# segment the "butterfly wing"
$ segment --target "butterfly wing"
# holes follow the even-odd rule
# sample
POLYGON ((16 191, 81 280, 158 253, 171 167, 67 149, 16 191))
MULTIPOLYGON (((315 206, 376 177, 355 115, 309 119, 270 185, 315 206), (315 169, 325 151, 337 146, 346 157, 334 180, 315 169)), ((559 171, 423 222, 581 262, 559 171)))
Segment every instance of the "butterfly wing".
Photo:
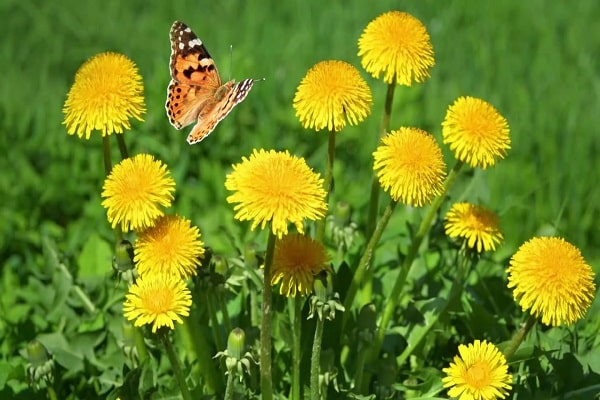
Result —
POLYGON ((212 132, 218 123, 228 115, 235 105, 243 101, 249 92, 253 85, 254 79, 246 79, 237 83, 233 81, 228 82, 217 90, 217 101, 213 104, 208 104, 199 111, 198 118, 198 122, 193 128, 187 138, 188 144, 194 144, 200 142, 212 132))

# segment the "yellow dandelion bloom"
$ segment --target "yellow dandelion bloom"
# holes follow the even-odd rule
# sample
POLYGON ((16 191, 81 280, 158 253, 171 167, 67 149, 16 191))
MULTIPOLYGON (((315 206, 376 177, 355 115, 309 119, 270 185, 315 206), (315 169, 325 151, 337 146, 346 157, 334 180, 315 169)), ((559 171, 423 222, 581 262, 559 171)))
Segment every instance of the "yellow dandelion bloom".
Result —
POLYGON ((249 158, 243 157, 242 162, 233 166, 234 171, 227 175, 225 185, 226 189, 236 192, 227 198, 228 203, 237 203, 234 208, 236 212, 235 218, 241 221, 252 220, 252 231, 260 224, 262 230, 268 222, 272 222, 272 232, 280 238, 288 232, 288 223, 293 223, 299 232, 303 233, 303 219, 318 220, 324 217, 327 207, 325 200, 326 193, 323 187, 323 180, 309 168, 304 159, 290 155, 288 151, 282 152, 259 150, 255 149, 249 158))
POLYGON ((191 294, 184 281, 176 275, 170 274, 158 273, 138 277, 135 283, 130 286, 123 308, 124 316, 129 320, 135 320, 134 325, 140 326, 152 323, 152 333, 164 326, 174 329, 174 322, 183 323, 181 316, 188 316, 190 307, 192 303, 191 294))
POLYGON ((381 73, 384 73, 384 82, 390 84, 395 82, 400 85, 411 86, 413 82, 422 82, 430 76, 429 70, 435 63, 433 49, 429 35, 424 25, 417 19, 408 13, 396 11, 392 11, 383 14, 376 18, 368 24, 358 41, 359 52, 358 52, 363 68, 377 79, 381 73))
POLYGON ((480 167, 484 169, 495 164, 496 159, 503 159, 510 148, 509 126, 505 118, 490 104, 480 99, 469 97, 460 97, 449 107, 442 125, 443 143, 448 144, 458 160, 465 162, 474 167, 480 167))
POLYGON ((466 240, 469 248, 476 249, 479 254, 483 250, 487 251, 496 249, 496 245, 502 242, 503 236, 498 227, 498 218, 495 213, 481 206, 463 202, 454 204, 446 215, 444 224, 446 233, 450 238, 461 238, 466 240))
POLYGON ((591 304, 595 291, 594 274, 591 268, 584 260, 578 248, 561 238, 551 237, 536 237, 523 244, 513 256, 508 269, 508 287, 513 289, 513 298, 519 302, 522 309, 541 319, 544 325, 558 326, 565 322, 568 326, 582 318, 591 304))
POLYGON ((326 250, 322 243, 307 236, 295 234, 285 236, 276 242, 273 259, 271 284, 274 286, 281 282, 280 290, 280 294, 289 297, 295 297, 297 293, 304 296, 308 295, 312 291, 315 274, 316 275, 324 269, 329 270, 328 260, 329 260, 326 250))
POLYGON ((372 102, 371 91, 357 69, 348 63, 340 61, 324 61, 313 66, 302 80, 298 87, 294 98, 293 105, 296 111, 296 115, 304 128, 319 130, 326 128, 330 131, 340 131, 346 124, 346 118, 350 125, 356 125, 369 115, 372 102))
POLYGON ((197 268, 201 263, 204 253, 203 243, 200 239, 200 233, 198 228, 191 225, 191 220, 178 216, 164 216, 157 219, 154 225, 140 232, 134 246, 134 258, 139 275, 153 274, 161 272, 175 274, 185 280, 197 274, 197 268))
POLYGON ((114 167, 104 183, 102 195, 102 206, 107 209, 107 217, 113 228, 120 224, 123 231, 136 230, 141 230, 152 225, 156 219, 164 214, 161 207, 169 207, 172 202, 175 183, 166 166, 159 160, 155 160, 150 154, 139 154, 131 158, 124 159, 114 167))
POLYGON ((123 133, 124 129, 130 129, 130 117, 141 121, 145 110, 142 79, 135 64, 122 54, 108 52, 99 54, 91 58, 80 67, 76 74, 74 82, 67 96, 63 109, 65 118, 63 123, 67 128, 67 132, 72 135, 76 133, 81 138, 89 139, 92 131, 97 130, 102 131, 102 136, 109 135, 114 132, 123 133))
POLYGON ((442 151, 432 136, 420 129, 403 127, 396 131, 393 131, 384 137, 381 144, 373 154, 375 160, 374 165, 380 184, 385 191, 389 192, 392 198, 407 205, 421 207, 443 192, 443 183, 446 173, 446 166, 443 160, 442 151))
POLYGON ((443 386, 449 388, 448 395, 459 400, 486 400, 505 399, 511 389, 512 378, 508 371, 508 366, 504 355, 490 342, 475 340, 473 344, 459 346, 459 353, 449 367, 442 370, 447 376, 442 378, 443 386))

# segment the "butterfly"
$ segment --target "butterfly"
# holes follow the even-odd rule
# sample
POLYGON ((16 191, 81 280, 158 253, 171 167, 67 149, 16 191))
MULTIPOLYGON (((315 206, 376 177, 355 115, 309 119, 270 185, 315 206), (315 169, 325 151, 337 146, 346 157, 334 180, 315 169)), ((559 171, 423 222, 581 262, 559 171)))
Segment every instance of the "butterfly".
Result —
POLYGON ((170 73, 171 79, 167 91, 166 111, 170 122, 176 129, 181 129, 195 122, 196 123, 187 137, 187 141, 190 145, 200 142, 212 132, 218 123, 226 117, 236 105, 245 99, 253 85, 255 79, 245 79, 237 83, 233 80, 223 83, 217 69, 214 61, 201 41, 188 26, 179 21, 175 21, 172 26, 170 32, 171 53, 170 60, 170 73))

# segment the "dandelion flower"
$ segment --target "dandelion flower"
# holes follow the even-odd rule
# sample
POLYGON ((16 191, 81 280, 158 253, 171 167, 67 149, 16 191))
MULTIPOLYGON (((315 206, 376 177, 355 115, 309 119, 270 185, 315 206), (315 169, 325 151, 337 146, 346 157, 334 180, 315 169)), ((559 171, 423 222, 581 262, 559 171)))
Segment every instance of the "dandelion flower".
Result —
POLYGON ((285 236, 276 242, 273 259, 271 284, 275 285, 281 282, 280 290, 280 294, 289 297, 295 297, 297 293, 304 296, 308 295, 312 290, 315 275, 325 269, 329 269, 328 263, 329 259, 326 250, 321 242, 314 240, 307 236, 295 234, 285 236))
POLYGON ((304 128, 319 130, 326 128, 331 131, 340 131, 346 124, 346 118, 350 125, 356 125, 369 115, 372 102, 372 97, 370 89, 355 67, 345 62, 339 61, 324 61, 313 66, 302 80, 298 87, 294 98, 293 105, 296 110, 296 114, 304 128))
POLYGON ((120 224, 124 231, 143 229, 152 225, 155 219, 163 215, 161 207, 169 207, 172 203, 175 184, 166 167, 160 160, 154 160, 153 156, 146 154, 139 154, 131 158, 125 159, 115 166, 105 181, 102 194, 102 206, 107 209, 107 217, 113 228, 120 224))
POLYGON ((503 236, 498 227, 498 217, 492 211, 480 206, 468 203, 456 203, 451 208, 446 215, 444 224, 446 233, 450 238, 461 238, 466 240, 468 248, 476 248, 479 253, 483 250, 487 251, 496 249, 496 245, 503 241, 503 236))
POLYGON ((190 220, 177 216, 164 216, 157 219, 154 225, 139 233, 134 249, 135 253, 134 261, 136 262, 138 272, 141 276, 150 273, 154 274, 161 272, 175 274, 185 280, 197 274, 197 268, 200 264, 200 260, 204 255, 203 243, 200 239, 200 233, 197 227, 192 227, 190 220))
POLYGON ((122 54, 107 52, 96 55, 91 58, 80 67, 76 74, 74 82, 67 96, 63 110, 65 118, 63 123, 67 128, 67 132, 72 135, 76 133, 81 138, 89 139, 92 131, 97 130, 102 131, 102 137, 114 133, 123 133, 124 129, 130 129, 130 117, 141 121, 145 110, 142 79, 135 64, 122 54))
POLYGON ((496 159, 503 159, 510 148, 509 126, 505 118, 490 104, 480 99, 469 97, 460 97, 449 107, 442 125, 443 143, 448 144, 458 160, 468 163, 471 167, 480 167, 484 169, 495 164, 496 159))
POLYGON ((584 260, 578 248, 560 238, 552 237, 540 237, 534 238, 523 244, 513 256, 508 269, 508 287, 513 289, 513 296, 519 303, 523 311, 528 311, 536 317, 542 317, 542 323, 546 325, 558 326, 562 323, 570 325, 582 318, 591 304, 595 291, 594 274, 591 268, 584 260))
POLYGON ((380 184, 384 190, 389 192, 392 198, 407 205, 421 207, 443 192, 443 182, 446 172, 446 166, 443 160, 442 151, 432 136, 420 129, 403 127, 396 131, 393 131, 382 139, 382 143, 373 154, 375 160, 374 165, 380 184))
POLYGON ((450 388, 447 395, 460 400, 494 400, 499 398, 504 399, 508 395, 511 385, 512 378, 508 371, 507 363, 504 355, 491 343, 476 341, 472 344, 459 346, 460 356, 456 356, 448 368, 443 369, 447 376, 442 379, 444 388, 450 388))
POLYGON ((394 83, 407 86, 411 86, 413 82, 422 82, 430 76, 429 70, 435 63, 433 50, 429 35, 424 25, 417 19, 408 13, 396 11, 392 11, 383 14, 376 18, 368 24, 358 41, 359 52, 358 52, 363 68, 377 79, 381 73, 384 73, 384 82, 389 84, 394 83))
POLYGON ((282 152, 259 150, 255 149, 249 158, 243 157, 242 162, 233 166, 233 171, 226 178, 225 186, 228 190, 236 192, 227 198, 228 203, 237 203, 234 208, 236 212, 235 218, 241 221, 248 220, 253 220, 251 230, 260 224, 263 229, 268 222, 272 222, 272 232, 280 238, 288 232, 288 223, 293 223, 299 232, 303 233, 303 219, 319 220, 324 217, 327 207, 324 199, 326 195, 323 185, 323 180, 308 167, 304 159, 290 155, 288 151, 282 152))
POLYGON ((152 333, 164 326, 174 329, 174 322, 183 323, 181 316, 188 316, 190 307, 192 303, 190 291, 183 280, 178 275, 158 273, 138 277, 135 284, 131 285, 123 306, 124 316, 129 320, 135 320, 134 325, 140 326, 152 323, 152 333))

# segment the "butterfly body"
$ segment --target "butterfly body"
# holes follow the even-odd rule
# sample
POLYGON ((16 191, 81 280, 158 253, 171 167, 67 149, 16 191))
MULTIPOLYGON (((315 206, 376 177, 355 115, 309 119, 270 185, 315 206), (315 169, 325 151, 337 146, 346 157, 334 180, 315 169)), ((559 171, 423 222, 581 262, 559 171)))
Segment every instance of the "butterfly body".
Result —
POLYGON ((220 121, 226 117, 235 105, 244 100, 254 83, 254 79, 245 79, 237 83, 233 80, 223 83, 213 60, 200 39, 184 23, 176 21, 171 28, 170 35, 171 46, 170 69, 171 79, 167 91, 166 111, 170 122, 177 130, 196 122, 187 138, 189 144, 198 143, 209 135, 220 121))

